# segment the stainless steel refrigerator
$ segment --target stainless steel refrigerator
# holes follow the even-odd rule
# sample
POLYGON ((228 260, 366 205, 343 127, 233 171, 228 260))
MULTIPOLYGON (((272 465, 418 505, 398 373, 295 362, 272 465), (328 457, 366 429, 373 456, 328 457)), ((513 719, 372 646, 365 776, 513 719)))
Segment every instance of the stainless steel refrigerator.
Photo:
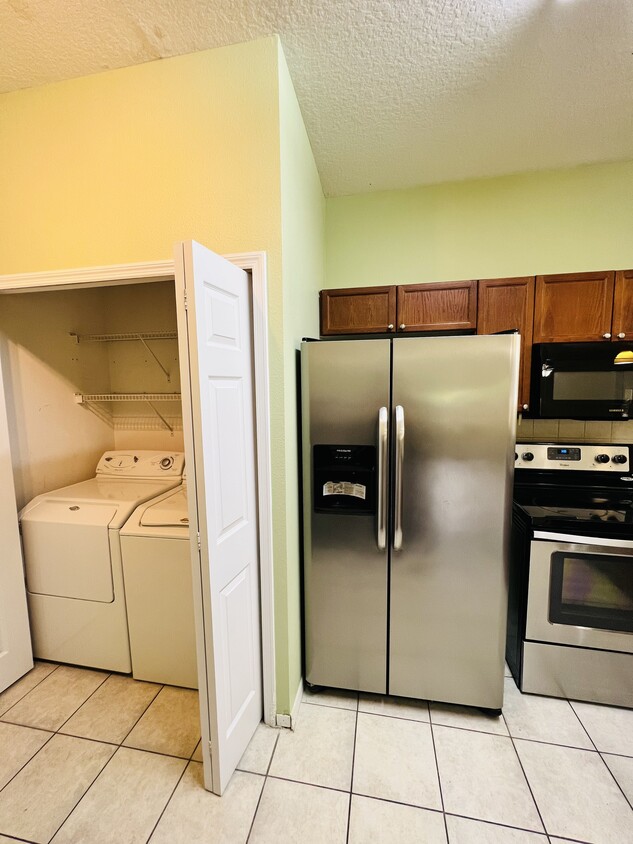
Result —
POLYGON ((465 704, 495 710, 502 707, 507 596, 508 554, 519 362, 519 336, 501 335, 304 342, 302 346, 302 429, 303 444, 305 677, 309 684, 465 704))

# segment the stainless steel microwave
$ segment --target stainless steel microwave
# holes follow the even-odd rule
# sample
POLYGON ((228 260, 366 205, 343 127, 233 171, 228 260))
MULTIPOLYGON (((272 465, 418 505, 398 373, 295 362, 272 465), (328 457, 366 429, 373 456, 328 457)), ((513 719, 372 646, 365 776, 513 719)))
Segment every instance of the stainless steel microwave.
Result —
POLYGON ((531 403, 533 415, 543 418, 564 418, 594 420, 625 420, 633 416, 633 364, 616 362, 616 357, 624 361, 631 358, 633 343, 595 342, 591 343, 565 343, 537 344, 533 345, 532 362, 531 403))

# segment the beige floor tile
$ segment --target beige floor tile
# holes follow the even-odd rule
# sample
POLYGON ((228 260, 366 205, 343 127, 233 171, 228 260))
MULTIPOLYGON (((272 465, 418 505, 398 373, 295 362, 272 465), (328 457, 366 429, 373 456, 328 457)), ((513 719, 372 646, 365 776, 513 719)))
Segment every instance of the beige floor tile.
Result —
POLYGON ((445 810, 450 813, 540 832, 544 831, 539 816, 510 738, 483 733, 438 726, 433 728, 441 784, 445 810))
POLYGON ((202 768, 199 764, 191 761, 150 840, 150 844, 241 844, 246 841, 264 782, 264 777, 238 771, 234 774, 221 798, 204 790, 202 768))
POLYGON ((120 675, 111 675, 63 726, 60 731, 67 734, 120 744, 161 689, 159 685, 137 681, 120 675))
POLYGON ((447 826, 451 844, 547 844, 547 837, 542 834, 520 830, 479 821, 447 815, 447 826))
POLYGON ((120 748, 55 836, 52 844, 122 844, 145 844, 175 788, 187 764, 186 760, 125 748, 120 748))
POLYGON ((198 702, 198 693, 194 690, 165 686, 160 692, 123 743, 127 746, 185 758, 190 758, 200 737, 200 726, 198 702))
POLYGON ((517 740, 517 751, 536 800, 548 833, 555 836, 566 837, 599 844, 622 844, 626 841, 633 841, 633 813, 598 753, 577 749, 517 740))
POLYGON ((305 688, 304 689, 302 701, 306 703, 347 709, 356 710, 358 705, 358 693, 346 690, 330 689, 331 688, 315 691, 305 688))
POLYGON ((35 754, 51 737, 52 733, 0 722, 0 790, 4 787, 7 783, 35 754))
POLYGON ((430 725, 425 723, 363 713, 359 712, 354 763, 353 791, 357 794, 405 803, 432 809, 442 809, 430 725))
POLYGON ((0 793, 0 830, 6 834, 42 844, 48 842, 116 750, 113 746, 68 736, 55 735, 47 744, 14 778, 0 793))
POLYGON ((253 737, 250 742, 248 747, 237 766, 239 770, 261 774, 266 774, 271 760, 274 748, 280 733, 280 730, 261 723, 258 726, 253 737))
POLYGON ((590 703, 582 703, 574 701, 571 704, 598 749, 603 752, 624 755, 633 756, 633 709, 626 709, 590 703))
POLYGON ((15 704, 52 672, 57 668, 57 664, 38 662, 36 661, 34 667, 25 675, 0 694, 0 715, 4 714, 7 710, 15 704))
POLYGON ((350 795, 343 792, 298 783, 272 779, 269 777, 266 782, 248 844, 345 844, 350 795))
POLYGON ((510 734, 514 737, 582 748, 593 749, 593 746, 585 730, 567 700, 523 694, 517 688, 513 680, 506 680, 503 712, 510 734))
POLYGON ((106 679, 108 675, 104 672, 66 666, 60 666, 3 715, 1 719, 14 723, 56 731, 75 712, 106 679))
POLYGON ((355 795, 352 798, 348 844, 416 844, 446 844, 447 840, 443 816, 441 813, 355 795))
POLYGON ((628 800, 633 806, 633 758, 604 754, 603 758, 628 800))
POLYGON ((369 694, 361 694, 359 700, 359 711, 372 714, 395 717, 411 720, 429 722, 429 706, 427 701, 398 697, 369 694))
POLYGON ((191 757, 192 761, 202 762, 202 746, 200 740, 196 746, 195 750, 191 757))
POLYGON ((430 703, 431 720, 433 724, 472 730, 494 734, 508 736, 508 731, 502 716, 492 716, 472 707, 438 703, 430 703))
POLYGON ((306 705, 301 707, 295 731, 281 730, 270 768, 271 775, 316 785, 349 790, 351 779, 356 713, 343 709, 306 705))

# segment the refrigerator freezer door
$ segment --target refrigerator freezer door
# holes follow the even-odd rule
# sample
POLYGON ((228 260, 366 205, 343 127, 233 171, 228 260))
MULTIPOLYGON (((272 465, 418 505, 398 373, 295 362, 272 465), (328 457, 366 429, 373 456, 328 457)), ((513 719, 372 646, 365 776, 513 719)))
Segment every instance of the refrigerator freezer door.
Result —
POLYGON ((505 335, 397 339, 393 345, 393 406, 402 406, 406 432, 403 444, 401 550, 392 550, 391 585, 389 694, 499 709, 503 699, 503 669, 507 604, 508 543, 515 435, 520 337, 505 335))
MULTIPOLYGON (((302 419, 304 498, 304 570, 306 679, 309 684, 386 693, 387 657, 387 576, 388 546, 385 524, 388 463, 386 444, 390 382, 390 340, 386 340, 305 342, 302 347, 302 419), (362 452, 375 451, 374 473, 353 472, 353 464, 345 464, 346 454, 355 460, 354 446, 370 446, 362 452), (340 465, 332 461, 330 478, 328 466, 314 467, 315 446, 340 446, 340 465), (363 513, 363 502, 373 502, 363 513), (336 502, 336 495, 348 497, 336 502), (353 495, 365 496, 354 501, 353 495)), ((336 450, 330 449, 333 461, 338 460, 336 450)), ((317 455, 329 452, 318 448, 317 455)))

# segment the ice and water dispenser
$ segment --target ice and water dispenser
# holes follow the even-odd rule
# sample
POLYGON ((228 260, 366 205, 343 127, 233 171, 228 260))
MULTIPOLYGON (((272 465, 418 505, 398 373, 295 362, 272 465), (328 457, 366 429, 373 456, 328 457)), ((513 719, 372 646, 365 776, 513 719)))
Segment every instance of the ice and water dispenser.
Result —
POLYGON ((315 512, 329 514, 374 514, 376 510, 376 447, 369 445, 318 445, 313 445, 313 499, 315 512))

